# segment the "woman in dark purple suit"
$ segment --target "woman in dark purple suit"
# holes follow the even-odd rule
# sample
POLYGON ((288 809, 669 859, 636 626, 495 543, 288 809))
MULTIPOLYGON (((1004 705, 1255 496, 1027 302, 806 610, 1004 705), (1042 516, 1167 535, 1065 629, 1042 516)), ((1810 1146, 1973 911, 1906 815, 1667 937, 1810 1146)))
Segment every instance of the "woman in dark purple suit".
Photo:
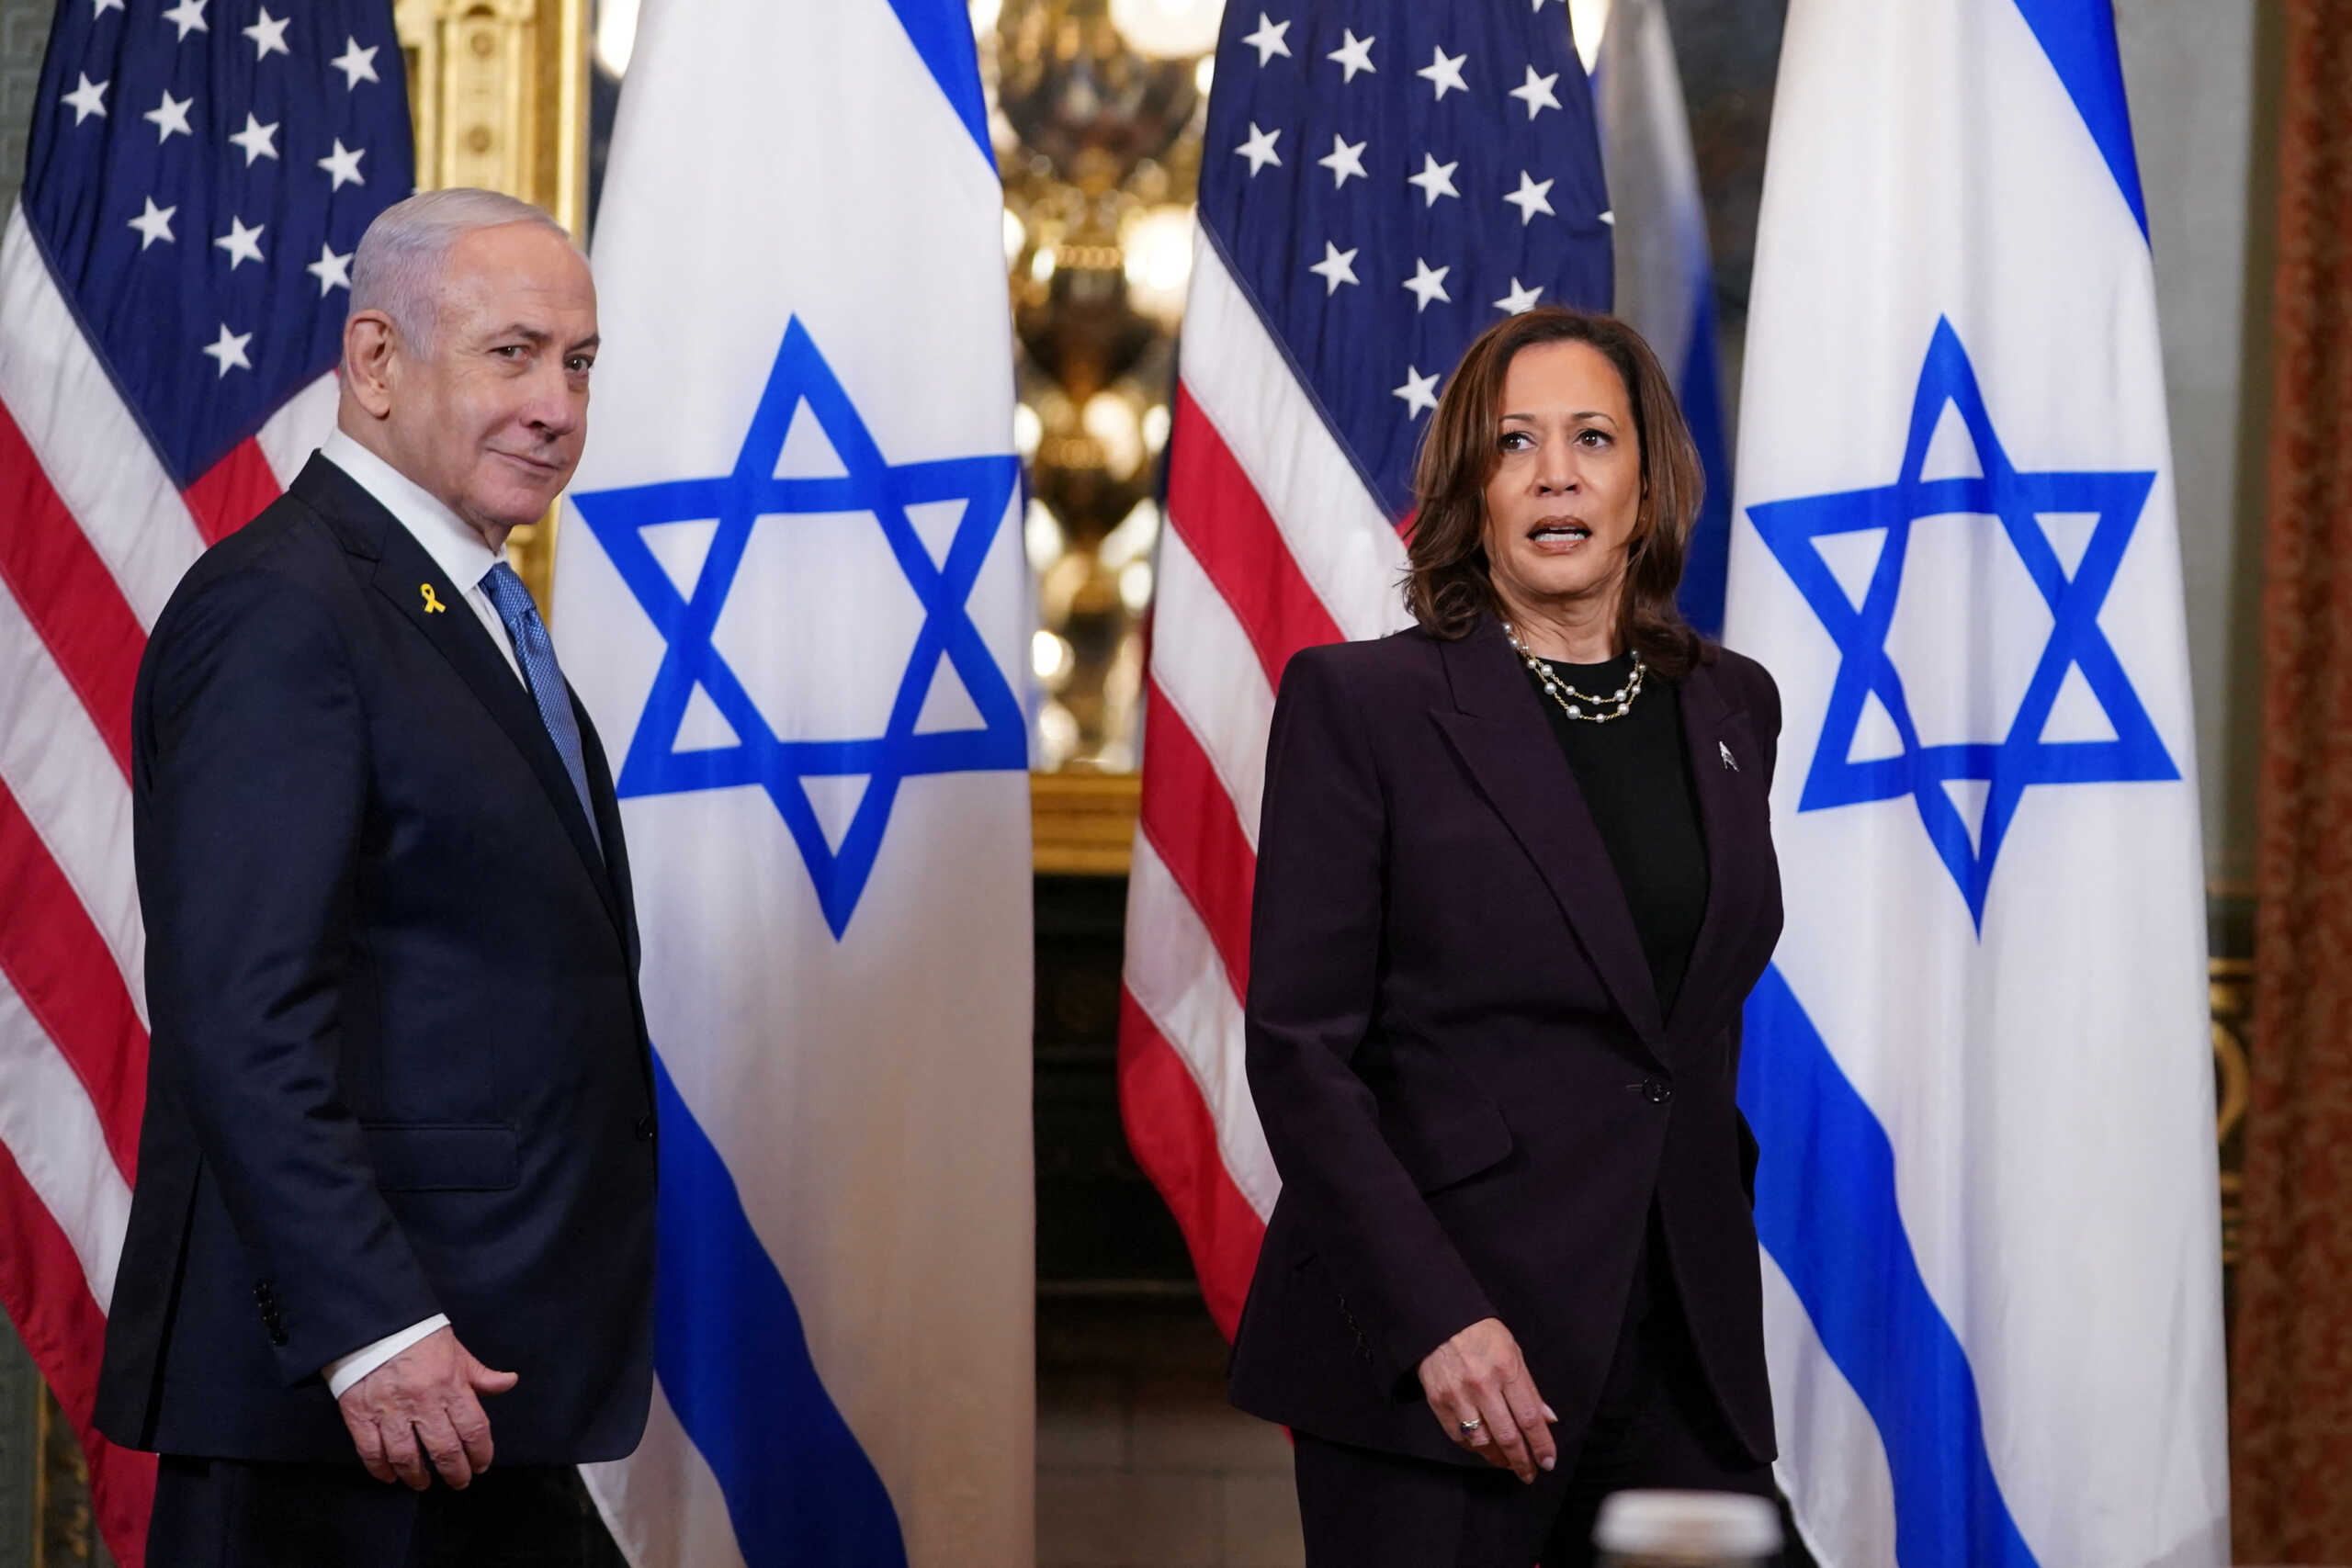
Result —
POLYGON ((1589 1562, 1592 1516, 1608 1492, 1653 1485, 1769 1494, 1774 1444, 1750 1198, 1756 1148, 1735 1103, 1742 1003, 1770 955, 1782 919, 1767 802, 1781 716, 1776 687, 1760 665, 1701 641, 1674 606, 1702 474, 1668 381, 1642 339, 1615 320, 1548 308, 1509 318, 1471 345, 1435 413, 1420 456, 1406 596, 1418 626, 1384 639, 1302 651, 1285 671, 1272 725, 1258 865, 1247 1018, 1249 1078, 1283 1187, 1233 1351, 1232 1394, 1241 1408, 1292 1427, 1309 1568, 1554 1568, 1589 1562))

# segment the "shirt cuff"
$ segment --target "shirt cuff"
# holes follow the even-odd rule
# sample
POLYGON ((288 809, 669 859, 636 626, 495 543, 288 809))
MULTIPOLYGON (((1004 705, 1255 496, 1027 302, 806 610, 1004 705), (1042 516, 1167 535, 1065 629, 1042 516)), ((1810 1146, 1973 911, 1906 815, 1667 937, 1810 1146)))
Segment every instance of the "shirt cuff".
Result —
POLYGON ((448 1316, 437 1314, 405 1329, 378 1340, 329 1362, 322 1371, 332 1395, 338 1399, 351 1387, 395 1356, 450 1324, 448 1316))

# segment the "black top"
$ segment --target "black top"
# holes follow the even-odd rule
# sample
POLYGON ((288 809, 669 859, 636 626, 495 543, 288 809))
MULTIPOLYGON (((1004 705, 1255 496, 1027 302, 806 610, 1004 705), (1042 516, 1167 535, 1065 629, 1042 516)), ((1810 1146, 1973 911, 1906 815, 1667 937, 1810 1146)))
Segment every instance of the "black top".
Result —
MULTIPOLYGON (((1624 892, 1653 979, 1662 1018, 1671 1015, 1704 914, 1709 892, 1708 864, 1676 684, 1651 672, 1626 716, 1604 723, 1571 720, 1530 671, 1528 676, 1566 755, 1624 892)), ((1632 671, 1630 653, 1599 665, 1545 660, 1560 682, 1581 693, 1603 697, 1623 687, 1632 671)))

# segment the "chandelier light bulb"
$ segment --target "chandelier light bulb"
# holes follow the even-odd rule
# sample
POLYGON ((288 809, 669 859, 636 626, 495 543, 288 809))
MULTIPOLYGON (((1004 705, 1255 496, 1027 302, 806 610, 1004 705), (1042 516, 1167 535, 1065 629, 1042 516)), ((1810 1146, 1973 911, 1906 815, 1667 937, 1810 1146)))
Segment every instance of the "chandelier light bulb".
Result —
POLYGON ((1131 49, 1146 56, 1165 59, 1186 59, 1206 53, 1216 47, 1223 7, 1222 0, 1111 0, 1111 19, 1131 49))

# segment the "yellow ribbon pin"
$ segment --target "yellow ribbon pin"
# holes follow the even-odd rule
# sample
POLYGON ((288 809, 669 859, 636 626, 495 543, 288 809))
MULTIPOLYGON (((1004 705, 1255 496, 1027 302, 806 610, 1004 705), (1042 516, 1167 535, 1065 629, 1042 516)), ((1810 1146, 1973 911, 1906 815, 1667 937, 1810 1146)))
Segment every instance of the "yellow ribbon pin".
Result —
POLYGON ((446 611, 446 607, 438 599, 434 586, 429 583, 421 584, 424 610, 427 614, 446 611))

